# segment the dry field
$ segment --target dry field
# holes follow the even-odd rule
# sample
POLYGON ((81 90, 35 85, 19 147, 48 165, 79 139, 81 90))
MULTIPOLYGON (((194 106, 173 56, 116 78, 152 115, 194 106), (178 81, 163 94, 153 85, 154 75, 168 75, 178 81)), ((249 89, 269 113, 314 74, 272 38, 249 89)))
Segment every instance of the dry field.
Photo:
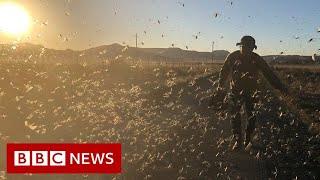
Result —
MULTIPOLYGON (((0 157, 5 157, 5 148, 7 142, 121 142, 123 150, 123 173, 119 175, 37 175, 33 174, 21 175, 9 175, 5 173, 5 158, 1 158, 1 171, 0 178, 15 179, 166 179, 234 179, 238 178, 261 179, 269 177, 277 179, 290 178, 302 178, 315 179, 319 178, 320 152, 320 135, 309 133, 309 127, 300 118, 297 109, 302 110, 315 122, 319 122, 319 107, 301 106, 297 103, 294 110, 281 100, 272 89, 261 91, 260 102, 256 104, 258 121, 254 141, 257 146, 245 152, 234 153, 229 150, 230 134, 229 118, 230 114, 226 109, 216 110, 199 103, 200 98, 211 95, 221 65, 209 64, 178 65, 114 62, 106 62, 97 64, 53 64, 22 62, 0 62, 0 137, 1 142, 0 157)), ((289 68, 281 68, 276 71, 283 80, 295 89, 302 88, 309 92, 319 92, 319 72, 310 72, 289 68)))

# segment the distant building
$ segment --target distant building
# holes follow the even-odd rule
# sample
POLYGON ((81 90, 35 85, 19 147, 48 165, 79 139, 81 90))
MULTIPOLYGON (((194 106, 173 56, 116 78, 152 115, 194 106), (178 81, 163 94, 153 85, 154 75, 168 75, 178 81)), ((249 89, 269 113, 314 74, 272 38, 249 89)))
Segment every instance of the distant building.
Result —
POLYGON ((304 64, 313 63, 313 62, 310 56, 306 56, 292 55, 272 55, 270 56, 265 56, 264 59, 272 63, 281 64, 304 64))

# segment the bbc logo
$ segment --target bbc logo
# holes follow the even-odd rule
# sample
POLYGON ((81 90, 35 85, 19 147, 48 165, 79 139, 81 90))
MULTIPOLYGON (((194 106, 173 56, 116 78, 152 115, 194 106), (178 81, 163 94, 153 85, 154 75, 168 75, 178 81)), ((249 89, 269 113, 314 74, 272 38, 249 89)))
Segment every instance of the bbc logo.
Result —
POLYGON ((66 143, 32 143, 28 144, 24 143, 7 143, 7 173, 104 173, 108 174, 121 173, 121 144, 117 143, 106 144, 84 143, 86 144, 66 143))
POLYGON ((65 166, 66 164, 66 152, 64 151, 15 151, 14 154, 14 166, 65 166))

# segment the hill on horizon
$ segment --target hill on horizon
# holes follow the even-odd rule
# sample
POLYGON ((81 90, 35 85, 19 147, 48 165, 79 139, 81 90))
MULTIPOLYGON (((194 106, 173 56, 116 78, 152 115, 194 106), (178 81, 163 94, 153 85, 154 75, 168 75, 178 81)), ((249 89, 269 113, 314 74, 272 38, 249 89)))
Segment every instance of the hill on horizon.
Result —
MULTIPOLYGON (((215 62, 222 62, 230 52, 225 50, 216 50, 213 52, 201 52, 172 47, 168 48, 139 48, 121 45, 116 43, 108 45, 104 45, 82 50, 73 50, 69 49, 63 50, 59 50, 47 48, 41 45, 37 45, 28 43, 22 43, 18 44, 0 44, 0 60, 24 61, 31 60, 36 60, 52 62, 64 62, 73 60, 78 61, 88 60, 93 61, 103 61, 121 58, 128 59, 139 59, 145 61, 168 62, 212 62, 212 57, 215 62)), ((294 63, 312 62, 311 56, 287 55, 269 55, 262 57, 267 61, 271 62, 294 63)))
MULTIPOLYGON (((19 60, 31 59, 44 60, 58 60, 77 59, 81 60, 85 59, 100 60, 112 59, 121 57, 122 58, 128 58, 145 60, 152 61, 212 61, 212 52, 201 52, 188 50, 184 50, 179 48, 140 48, 125 46, 118 44, 104 45, 91 48, 83 50, 73 50, 69 49, 63 50, 59 50, 47 48, 41 45, 37 45, 28 43, 22 43, 20 44, 0 44, 1 54, 0 59, 19 60)), ((213 56, 214 60, 224 60, 229 53, 228 51, 224 50, 217 50, 213 52, 213 56)))

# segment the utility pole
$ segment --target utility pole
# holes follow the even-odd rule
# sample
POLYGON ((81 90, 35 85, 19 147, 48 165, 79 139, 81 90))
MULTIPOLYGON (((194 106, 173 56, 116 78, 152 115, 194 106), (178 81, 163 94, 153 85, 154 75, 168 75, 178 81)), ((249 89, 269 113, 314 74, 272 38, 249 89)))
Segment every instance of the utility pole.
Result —
POLYGON ((212 64, 214 61, 214 41, 212 41, 212 64))
POLYGON ((137 47, 138 36, 136 32, 136 34, 136 49, 137 47))

